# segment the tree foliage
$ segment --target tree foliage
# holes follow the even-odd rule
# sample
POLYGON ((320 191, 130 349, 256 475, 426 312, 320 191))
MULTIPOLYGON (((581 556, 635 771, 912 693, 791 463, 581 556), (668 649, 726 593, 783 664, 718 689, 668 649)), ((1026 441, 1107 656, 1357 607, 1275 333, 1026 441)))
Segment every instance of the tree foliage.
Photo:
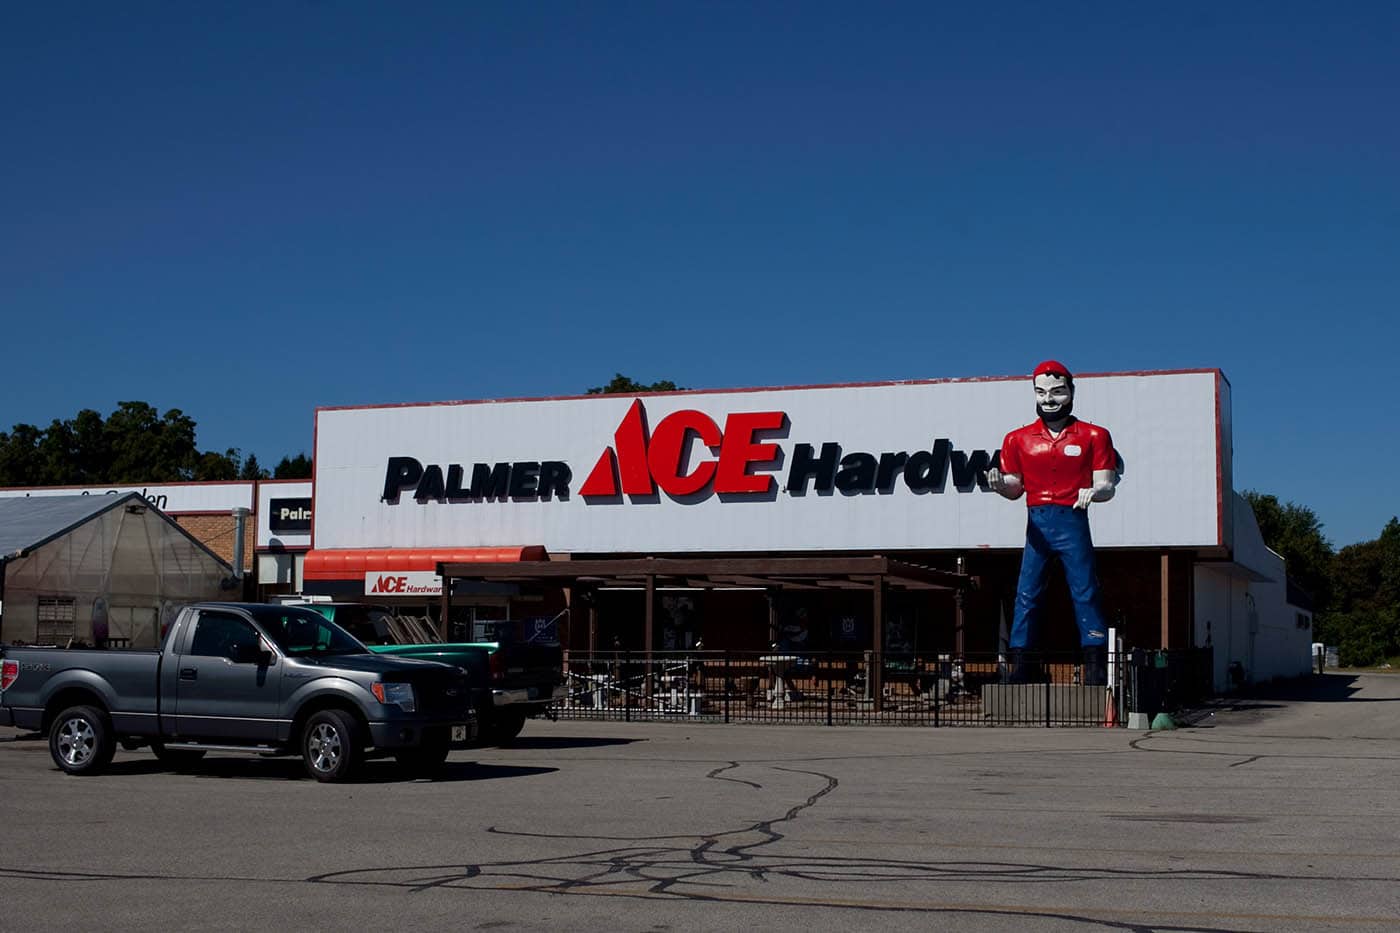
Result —
POLYGON ((1252 507, 1265 544, 1286 559, 1288 574, 1311 595, 1318 607, 1327 606, 1330 595, 1330 581, 1334 549, 1322 532, 1322 523, 1312 509, 1291 502, 1281 503, 1278 497, 1247 489, 1242 495, 1252 507))
POLYGON ((1242 493, 1252 506, 1265 543, 1285 558, 1289 575, 1312 595, 1315 603, 1314 639, 1339 648, 1339 662, 1344 666, 1372 666, 1400 654, 1400 520, 1392 516, 1377 539, 1351 545, 1335 551, 1322 533, 1322 524, 1311 509, 1254 491, 1242 493))
POLYGON ((245 481, 252 480, 260 480, 270 478, 270 474, 267 470, 262 468, 255 454, 250 454, 246 460, 244 460, 238 478, 245 481))
POLYGON ((679 391, 685 388, 669 380, 664 380, 649 384, 640 383, 619 372, 606 385, 587 388, 587 394, 624 394, 675 391, 679 391))
POLYGON ((1346 666, 1376 665, 1400 653, 1400 520, 1392 516, 1377 539, 1345 547, 1336 554, 1332 566, 1332 601, 1326 612, 1319 614, 1315 626, 1316 639, 1339 647, 1339 662, 1346 666))
POLYGON ((144 401, 122 401, 106 419, 96 410, 84 409, 71 419, 53 421, 46 429, 27 424, 15 424, 9 432, 0 432, 0 486, 103 485, 149 484, 185 481, 260 479, 268 475, 251 453, 245 461, 237 447, 219 451, 200 451, 196 443, 196 421, 176 407, 162 413, 144 401))
POLYGON ((283 457, 274 470, 274 479, 312 479, 312 460, 303 453, 299 453, 294 457, 283 457))

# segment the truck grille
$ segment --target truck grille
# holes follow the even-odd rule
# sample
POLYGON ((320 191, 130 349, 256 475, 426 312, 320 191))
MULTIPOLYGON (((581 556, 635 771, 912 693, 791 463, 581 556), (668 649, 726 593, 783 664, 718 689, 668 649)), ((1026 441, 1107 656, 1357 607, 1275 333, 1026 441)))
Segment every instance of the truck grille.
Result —
POLYGON ((465 715, 472 707, 472 692, 467 678, 458 675, 447 674, 440 676, 425 677, 414 682, 419 713, 430 715, 439 715, 449 718, 465 715))

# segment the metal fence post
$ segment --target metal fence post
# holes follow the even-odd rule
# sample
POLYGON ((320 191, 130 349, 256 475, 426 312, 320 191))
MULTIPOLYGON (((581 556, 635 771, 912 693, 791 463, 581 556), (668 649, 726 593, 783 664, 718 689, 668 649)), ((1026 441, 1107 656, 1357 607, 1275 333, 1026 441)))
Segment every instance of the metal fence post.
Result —
POLYGON ((941 705, 940 688, 942 669, 942 661, 936 661, 933 683, 934 700, 933 715, 933 726, 937 729, 940 725, 940 711, 941 705))
POLYGON ((723 660, 723 673, 724 707, 723 721, 727 724, 730 722, 730 698, 733 688, 732 674, 730 664, 730 655, 726 649, 723 660))
POLYGON ((833 726, 833 685, 828 681, 826 693, 826 725, 833 726))
POLYGON ((630 650, 626 650, 623 656, 623 667, 621 680, 624 693, 624 720, 630 723, 631 703, 631 692, 629 683, 630 667, 630 650))
POLYGON ((1048 662, 1042 662, 1042 669, 1045 680, 1045 692, 1044 696, 1045 712, 1045 725, 1048 729, 1051 725, 1051 681, 1050 666, 1048 662))

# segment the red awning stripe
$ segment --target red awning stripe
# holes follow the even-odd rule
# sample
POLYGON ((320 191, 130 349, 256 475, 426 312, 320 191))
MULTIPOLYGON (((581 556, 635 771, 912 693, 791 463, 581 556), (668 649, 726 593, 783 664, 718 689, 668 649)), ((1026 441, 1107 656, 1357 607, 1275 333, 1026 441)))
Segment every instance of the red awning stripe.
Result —
POLYGON ((529 546, 474 548, 431 548, 310 550, 305 556, 303 575, 305 580, 362 580, 366 573, 418 571, 434 571, 440 562, 488 562, 492 563, 549 560, 545 546, 529 546))

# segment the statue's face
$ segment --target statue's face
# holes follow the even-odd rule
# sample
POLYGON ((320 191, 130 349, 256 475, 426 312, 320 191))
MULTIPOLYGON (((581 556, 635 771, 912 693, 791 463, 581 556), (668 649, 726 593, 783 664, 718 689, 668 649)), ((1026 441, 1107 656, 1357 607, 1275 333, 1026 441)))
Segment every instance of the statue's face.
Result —
POLYGON ((1068 417, 1072 408, 1073 388, 1069 380, 1063 376, 1052 374, 1043 374, 1034 377, 1034 388, 1037 413, 1044 421, 1055 421, 1068 417))

